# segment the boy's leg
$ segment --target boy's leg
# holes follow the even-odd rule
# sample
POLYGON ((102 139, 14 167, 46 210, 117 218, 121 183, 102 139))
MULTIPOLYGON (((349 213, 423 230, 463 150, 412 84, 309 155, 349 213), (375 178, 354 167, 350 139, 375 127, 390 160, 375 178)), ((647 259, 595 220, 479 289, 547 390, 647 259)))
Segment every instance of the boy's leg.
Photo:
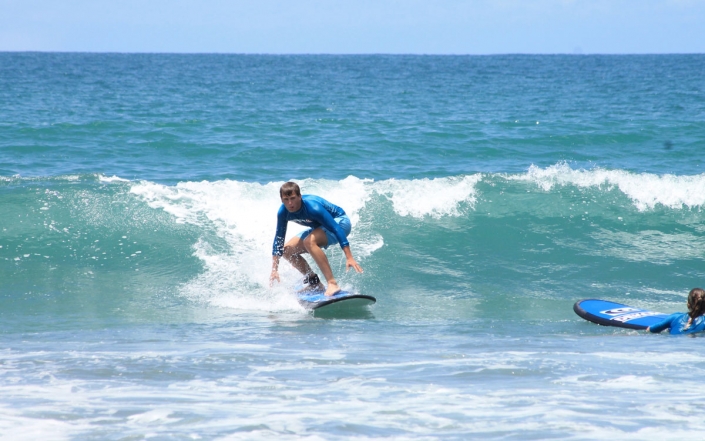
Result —
POLYGON ((326 280, 328 285, 324 295, 331 296, 341 290, 338 285, 335 279, 325 252, 320 248, 328 245, 328 240, 325 231, 321 228, 315 228, 303 241, 303 245, 307 252, 309 252, 318 266, 326 280))
POLYGON ((303 240, 299 236, 294 236, 285 244, 284 248, 283 257, 297 270, 303 275, 305 276, 312 272, 308 262, 300 255, 307 252, 304 246, 303 240))

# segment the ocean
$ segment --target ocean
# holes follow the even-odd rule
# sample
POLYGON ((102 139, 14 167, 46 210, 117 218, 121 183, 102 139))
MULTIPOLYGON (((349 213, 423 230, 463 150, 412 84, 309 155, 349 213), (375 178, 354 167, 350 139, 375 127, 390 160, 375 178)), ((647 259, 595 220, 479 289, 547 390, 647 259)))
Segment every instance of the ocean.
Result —
POLYGON ((705 282, 705 55, 522 55, 466 56, 0 53, 0 438, 16 440, 267 439, 341 440, 346 439, 702 439, 705 428, 703 391, 705 352, 702 337, 674 337, 595 325, 578 317, 571 308, 578 299, 599 298, 668 313, 686 310, 687 291, 705 282), (365 273, 345 272, 345 258, 338 246, 326 251, 342 288, 376 296, 377 302, 364 315, 317 318, 300 307, 291 291, 301 277, 283 261, 280 284, 269 285, 279 185, 290 180, 344 208, 352 220, 351 249, 365 273))

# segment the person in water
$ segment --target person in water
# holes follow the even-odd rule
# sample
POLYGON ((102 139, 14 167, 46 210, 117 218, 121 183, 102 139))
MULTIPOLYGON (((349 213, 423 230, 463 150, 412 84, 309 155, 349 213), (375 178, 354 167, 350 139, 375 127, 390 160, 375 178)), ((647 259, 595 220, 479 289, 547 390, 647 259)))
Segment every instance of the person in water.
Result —
POLYGON ((676 313, 672 314, 662 321, 647 328, 646 331, 654 333, 658 333, 666 329, 670 329, 670 334, 690 334, 705 331, 705 295, 705 291, 700 288, 694 288, 689 293, 687 303, 688 313, 676 313))
POLYGON ((280 281, 278 270, 281 255, 303 275, 306 289, 324 289, 317 274, 313 272, 302 254, 310 253, 328 283, 324 294, 330 297, 341 290, 333 274, 324 249, 331 245, 339 244, 346 257, 346 272, 352 267, 360 274, 363 270, 353 257, 347 237, 351 230, 350 220, 343 209, 318 196, 301 194, 299 186, 293 182, 287 182, 280 187, 280 196, 282 203, 277 215, 277 226, 273 246, 273 263, 270 278, 270 287, 276 281, 280 281), (292 221, 310 228, 293 237, 284 245, 288 221, 292 221))

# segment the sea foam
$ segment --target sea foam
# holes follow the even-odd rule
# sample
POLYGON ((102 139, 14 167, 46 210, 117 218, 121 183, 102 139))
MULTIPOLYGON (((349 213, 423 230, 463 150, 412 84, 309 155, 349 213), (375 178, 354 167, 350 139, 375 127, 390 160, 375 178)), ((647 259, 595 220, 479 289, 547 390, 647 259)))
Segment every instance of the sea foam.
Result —
POLYGON ((477 198, 475 185, 483 178, 481 174, 465 176, 414 180, 400 180, 392 179, 379 182, 375 187, 375 191, 386 196, 393 204, 395 212, 401 216, 410 216, 420 218, 428 215, 437 218, 444 216, 456 216, 461 215, 460 204, 464 202, 471 206, 476 202, 477 198))
POLYGON ((652 210, 659 205, 672 209, 693 208, 699 208, 705 205, 705 174, 685 176, 680 176, 668 174, 660 175, 645 173, 635 173, 623 170, 607 170, 599 167, 591 170, 574 170, 565 162, 544 168, 532 165, 526 174, 508 177, 509 179, 534 182, 543 190, 548 192, 555 186, 575 186, 581 188, 595 187, 607 190, 617 189, 631 199, 635 207, 640 211, 652 210))

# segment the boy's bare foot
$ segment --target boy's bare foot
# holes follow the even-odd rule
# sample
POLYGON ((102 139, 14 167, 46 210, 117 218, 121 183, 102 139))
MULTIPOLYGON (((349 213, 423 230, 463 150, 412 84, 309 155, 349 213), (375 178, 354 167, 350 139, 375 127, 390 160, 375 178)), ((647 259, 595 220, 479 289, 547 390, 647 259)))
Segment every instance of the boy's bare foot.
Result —
POLYGON ((326 290, 325 293, 326 296, 332 296, 337 293, 341 291, 341 290, 337 284, 338 283, 333 282, 329 282, 326 290))

